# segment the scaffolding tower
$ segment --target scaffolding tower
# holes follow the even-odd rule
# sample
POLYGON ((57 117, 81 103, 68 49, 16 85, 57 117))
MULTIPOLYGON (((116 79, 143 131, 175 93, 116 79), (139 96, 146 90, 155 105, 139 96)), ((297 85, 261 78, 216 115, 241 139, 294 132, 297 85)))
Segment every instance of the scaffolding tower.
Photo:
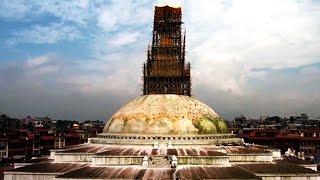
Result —
POLYGON ((148 46, 147 59, 143 66, 143 95, 154 94, 174 94, 191 96, 190 66, 190 63, 185 64, 185 31, 183 34, 181 28, 182 23, 181 18, 181 8, 173 8, 168 6, 160 7, 156 6, 154 15, 153 32, 152 45, 148 46))

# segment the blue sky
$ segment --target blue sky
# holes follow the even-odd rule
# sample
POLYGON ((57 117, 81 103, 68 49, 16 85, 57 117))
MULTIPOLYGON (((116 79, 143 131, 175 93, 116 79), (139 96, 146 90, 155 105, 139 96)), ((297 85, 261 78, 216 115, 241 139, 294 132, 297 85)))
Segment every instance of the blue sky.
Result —
POLYGON ((319 117, 320 94, 320 2, 316 0, 240 0, 202 0, 196 1, 184 0, 89 0, 3 0, 0 7, 0 112, 19 117, 28 115, 39 116, 49 115, 55 118, 83 120, 88 119, 97 119, 104 120, 123 104, 136 96, 141 95, 141 66, 146 57, 146 48, 151 38, 154 5, 163 5, 182 6, 184 26, 187 32, 187 59, 191 62, 192 70, 193 95, 212 107, 227 120, 241 114, 251 117, 270 115, 286 116, 307 113, 314 117, 319 117))

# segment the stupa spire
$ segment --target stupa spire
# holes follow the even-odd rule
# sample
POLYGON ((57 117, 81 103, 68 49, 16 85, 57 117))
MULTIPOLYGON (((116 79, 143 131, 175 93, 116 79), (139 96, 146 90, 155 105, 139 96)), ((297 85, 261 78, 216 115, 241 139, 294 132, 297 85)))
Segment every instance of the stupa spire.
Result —
POLYGON ((157 7, 156 5, 154 14, 153 33, 152 44, 148 47, 147 60, 143 67, 143 95, 154 94, 174 94, 191 96, 190 67, 190 63, 185 64, 185 34, 181 30, 182 21, 181 20, 182 15, 181 8, 174 8, 169 6, 157 7))

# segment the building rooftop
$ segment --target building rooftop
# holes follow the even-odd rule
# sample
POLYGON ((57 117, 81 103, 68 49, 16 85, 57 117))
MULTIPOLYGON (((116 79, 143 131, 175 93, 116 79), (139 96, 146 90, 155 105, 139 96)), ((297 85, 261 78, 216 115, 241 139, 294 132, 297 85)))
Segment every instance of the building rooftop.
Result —
POLYGON ((298 164, 284 163, 278 163, 276 164, 245 164, 237 165, 240 167, 246 169, 255 173, 262 174, 313 174, 317 175, 318 174, 317 172, 305 167, 297 165, 298 164))
POLYGON ((262 179, 251 172, 234 166, 232 167, 212 167, 198 166, 194 167, 190 166, 191 167, 185 167, 181 169, 179 169, 177 173, 180 179, 262 179))
POLYGON ((183 167, 178 169, 170 168, 150 168, 126 167, 86 167, 58 176, 58 178, 74 178, 101 179, 107 179, 111 178, 118 179, 147 179, 153 177, 160 177, 163 179, 172 179, 176 178, 185 179, 261 179, 250 172, 240 168, 236 167, 205 167, 196 166, 192 167, 183 167))
POLYGON ((309 164, 313 164, 313 162, 311 161, 306 160, 291 156, 284 156, 286 157, 282 157, 284 158, 278 162, 284 162, 296 164, 303 165, 309 164))
POLYGON ((59 152, 68 153, 96 153, 104 148, 103 146, 96 145, 92 145, 84 144, 81 146, 77 146, 69 149, 59 150, 59 152))
POLYGON ((78 170, 76 169, 82 168, 87 166, 87 164, 71 163, 58 163, 45 162, 41 163, 37 163, 14 169, 9 171, 10 172, 20 172, 39 173, 65 173, 71 171, 78 170))
POLYGON ((268 151, 264 148, 258 147, 260 146, 256 147, 252 146, 253 147, 236 146, 225 146, 224 149, 225 149, 227 153, 232 154, 254 154, 265 153, 269 153, 269 151, 268 151))

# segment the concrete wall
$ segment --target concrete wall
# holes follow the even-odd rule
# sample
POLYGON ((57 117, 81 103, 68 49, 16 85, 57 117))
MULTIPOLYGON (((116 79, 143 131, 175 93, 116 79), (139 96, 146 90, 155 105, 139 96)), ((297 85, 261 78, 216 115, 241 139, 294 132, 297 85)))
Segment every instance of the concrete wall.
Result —
POLYGON ((226 166, 230 165, 229 162, 229 158, 226 156, 190 156, 178 156, 178 165, 222 165, 226 166))
POLYGON ((240 162, 238 163, 253 162, 271 162, 273 161, 273 157, 271 153, 269 154, 228 154, 230 163, 235 163, 240 162))
POLYGON ((12 172, 5 172, 4 175, 4 180, 51 180, 55 179, 56 175, 57 176, 61 174, 54 174, 36 173, 30 173, 12 172))
POLYGON ((281 153, 282 152, 278 149, 270 149, 272 150, 268 150, 271 152, 274 159, 281 159, 282 158, 281 153))
MULTIPOLYGON (((72 178, 56 178, 56 180, 89 180, 87 179, 73 178, 72 178)), ((93 179, 96 180, 106 180, 104 179, 93 179)))
POLYGON ((127 156, 95 156, 97 157, 93 157, 92 160, 93 165, 128 165, 142 165, 143 157, 127 156))
POLYGON ((263 180, 320 180, 320 176, 317 177, 316 175, 302 175, 304 174, 298 175, 300 174, 294 175, 296 174, 290 175, 269 175, 265 174, 263 175, 256 174, 257 176, 262 177, 263 180))
POLYGON ((56 151, 55 155, 55 159, 54 162, 91 162, 92 160, 92 156, 93 158, 94 154, 86 153, 57 153, 56 151))
POLYGON ((56 152, 54 150, 50 150, 50 154, 49 159, 55 159, 55 154, 56 152))

